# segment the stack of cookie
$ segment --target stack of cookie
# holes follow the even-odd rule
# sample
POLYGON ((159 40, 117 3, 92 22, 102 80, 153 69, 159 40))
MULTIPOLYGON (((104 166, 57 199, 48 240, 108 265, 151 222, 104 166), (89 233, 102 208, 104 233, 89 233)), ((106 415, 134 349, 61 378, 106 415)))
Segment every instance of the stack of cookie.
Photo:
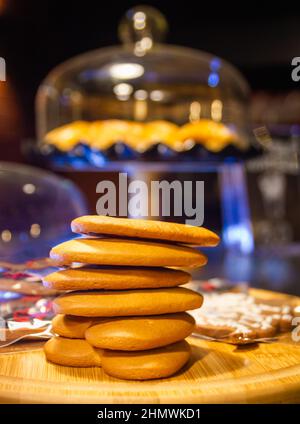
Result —
POLYGON ((190 275, 184 271, 170 267, 181 268, 201 266, 206 264, 207 258, 196 249, 185 245, 204 246, 215 246, 219 240, 218 236, 205 228, 165 222, 97 216, 84 216, 74 220, 71 225, 73 231, 84 236, 58 245, 51 250, 50 255, 59 266, 70 266, 44 277, 44 285, 55 289, 69 292, 63 294, 54 301, 54 307, 57 314, 53 321, 53 330, 56 335, 44 345, 47 360, 61 365, 82 367, 101 366, 108 375, 124 379, 137 379, 142 380, 166 377, 176 373, 190 359, 190 347, 184 339, 194 330, 194 319, 186 312, 200 307, 203 299, 201 295, 186 288, 178 287, 189 282, 190 275))

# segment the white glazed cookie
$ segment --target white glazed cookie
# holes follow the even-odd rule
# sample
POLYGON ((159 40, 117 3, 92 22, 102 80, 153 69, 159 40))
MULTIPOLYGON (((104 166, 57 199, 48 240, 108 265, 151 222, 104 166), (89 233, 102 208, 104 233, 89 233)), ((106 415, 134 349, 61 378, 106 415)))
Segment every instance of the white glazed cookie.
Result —
POLYGON ((258 301, 252 296, 245 293, 213 293, 205 296, 205 301, 202 308, 191 312, 196 321, 196 327, 195 331, 201 335, 216 339, 220 339, 234 343, 247 343, 260 339, 271 338, 283 331, 288 331, 291 329, 293 314, 292 309, 289 305, 282 306, 272 305, 258 301))

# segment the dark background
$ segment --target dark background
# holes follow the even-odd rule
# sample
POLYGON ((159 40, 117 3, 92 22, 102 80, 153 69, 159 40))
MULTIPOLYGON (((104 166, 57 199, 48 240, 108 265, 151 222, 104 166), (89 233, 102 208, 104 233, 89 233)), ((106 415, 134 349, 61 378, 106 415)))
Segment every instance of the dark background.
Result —
MULTIPOLYGON (((117 32, 118 22, 127 9, 141 3, 134 1, 111 1, 28 0, 0 0, 0 56, 5 58, 7 65, 7 83, 0 86, 0 141, 2 146, 0 159, 21 159, 19 152, 19 144, 21 138, 34 136, 34 99, 37 88, 41 81, 54 66, 67 59, 84 51, 119 43, 117 32)), ((239 68, 248 79, 253 90, 267 90, 274 93, 295 89, 299 90, 300 85, 291 80, 291 58, 300 55, 300 14, 298 8, 288 2, 286 6, 278 5, 274 2, 267 3, 241 2, 219 2, 173 1, 148 1, 143 3, 158 7, 167 17, 170 28, 166 42, 205 50, 225 58, 239 68)))

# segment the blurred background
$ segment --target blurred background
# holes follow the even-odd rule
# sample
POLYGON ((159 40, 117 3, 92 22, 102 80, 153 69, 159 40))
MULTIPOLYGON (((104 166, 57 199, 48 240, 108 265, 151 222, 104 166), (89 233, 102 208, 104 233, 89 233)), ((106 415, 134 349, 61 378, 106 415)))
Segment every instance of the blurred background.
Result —
MULTIPOLYGON (((292 59, 300 55, 300 15, 294 6, 242 4, 238 9, 233 1, 225 4, 188 1, 183 2, 147 1, 146 3, 159 9, 167 18, 169 25, 166 42, 208 52, 229 62, 243 74, 251 89, 246 127, 250 138, 259 143, 260 154, 245 158, 242 167, 218 175, 219 181, 216 197, 208 190, 205 224, 223 234, 225 243, 210 261, 210 265, 201 277, 223 277, 235 281, 245 280, 256 286, 300 294, 299 274, 300 270, 300 184, 298 163, 300 135, 300 83, 292 80, 292 59)), ((32 163, 24 148, 27 140, 36 140, 35 98, 39 85, 53 68, 73 56, 92 50, 120 43, 117 29, 120 20, 128 9, 141 3, 132 1, 97 2, 89 0, 84 2, 49 0, 0 0, 0 56, 5 58, 7 82, 0 84, 0 158, 1 162, 32 163)), ((57 215, 52 216, 53 220, 61 223, 48 235, 44 250, 37 249, 41 256, 58 238, 58 231, 67 237, 68 230, 61 228, 67 226, 71 216, 88 211, 95 213, 95 185, 99 178, 98 174, 92 177, 88 171, 79 173, 53 170, 64 182, 73 196, 69 203, 70 213, 60 214, 64 201, 58 200, 57 215)), ((8 169, 2 164, 1 201, 14 191, 12 180, 21 186, 24 195, 33 194, 37 183, 27 178, 41 180, 41 176, 28 175, 26 169, 21 171, 27 175, 17 183, 18 166, 8 169)), ((2 207, 0 223, 2 257, 10 260, 9 247, 12 236, 8 223, 17 200, 26 209, 28 196, 21 200, 17 193, 11 196, 10 210, 7 205, 2 207)), ((19 239, 26 244, 39 238, 42 225, 33 215, 44 213, 31 208, 28 214, 29 235, 21 229, 19 239)), ((28 259, 32 254, 37 255, 37 251, 29 249, 24 257, 23 243, 14 253, 14 260, 28 259)), ((47 194, 52 189, 47 186, 41 194, 49 202, 47 194)), ((35 160, 35 168, 47 168, 44 163, 35 160)), ((198 173, 195 167, 189 169, 190 178, 198 173)), ((50 217, 44 215, 43 226, 48 226, 50 217)), ((59 191, 65 188, 58 181, 59 191)), ((170 167, 164 173, 170 175, 170 167)))
MULTIPOLYGON (((1 158, 9 160, 22 160, 19 147, 21 138, 35 136, 34 100, 39 84, 56 65, 78 54, 101 47, 119 44, 117 29, 120 19, 129 8, 141 3, 133 1, 111 1, 107 3, 88 0, 84 2, 49 0, 0 0, 0 56, 6 59, 8 84, 1 84, 0 100, 1 120, 0 126, 1 146, 1 158)), ((167 36, 168 43, 190 47, 206 51, 223 58, 235 65, 246 77, 253 91, 252 97, 251 118, 254 123, 282 123, 299 121, 300 107, 299 85, 291 79, 291 59, 299 55, 300 35, 300 18, 295 7, 274 4, 270 8, 261 2, 258 8, 250 3, 244 7, 236 8, 234 1, 216 5, 205 2, 197 4, 193 1, 180 2, 156 1, 145 2, 158 8, 167 18, 170 26, 167 36)))

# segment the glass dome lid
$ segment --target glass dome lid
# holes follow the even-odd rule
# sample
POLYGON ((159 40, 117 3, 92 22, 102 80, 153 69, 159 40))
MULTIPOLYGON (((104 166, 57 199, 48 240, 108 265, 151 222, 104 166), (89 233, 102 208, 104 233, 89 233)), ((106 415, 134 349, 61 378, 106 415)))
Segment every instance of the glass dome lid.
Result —
POLYGON ((189 48, 163 44, 161 42, 167 30, 167 22, 161 13, 147 5, 130 9, 121 21, 119 27, 119 32, 123 45, 114 47, 103 48, 76 56, 53 69, 40 86, 36 99, 37 133, 40 142, 53 145, 61 151, 70 151, 79 143, 87 144, 92 148, 104 151, 116 143, 122 142, 139 152, 144 152, 155 143, 163 143, 177 151, 184 151, 199 143, 210 151, 219 152, 230 144, 241 150, 247 148, 247 139, 245 135, 246 113, 249 91, 247 83, 238 70, 224 60, 210 54, 189 48))

